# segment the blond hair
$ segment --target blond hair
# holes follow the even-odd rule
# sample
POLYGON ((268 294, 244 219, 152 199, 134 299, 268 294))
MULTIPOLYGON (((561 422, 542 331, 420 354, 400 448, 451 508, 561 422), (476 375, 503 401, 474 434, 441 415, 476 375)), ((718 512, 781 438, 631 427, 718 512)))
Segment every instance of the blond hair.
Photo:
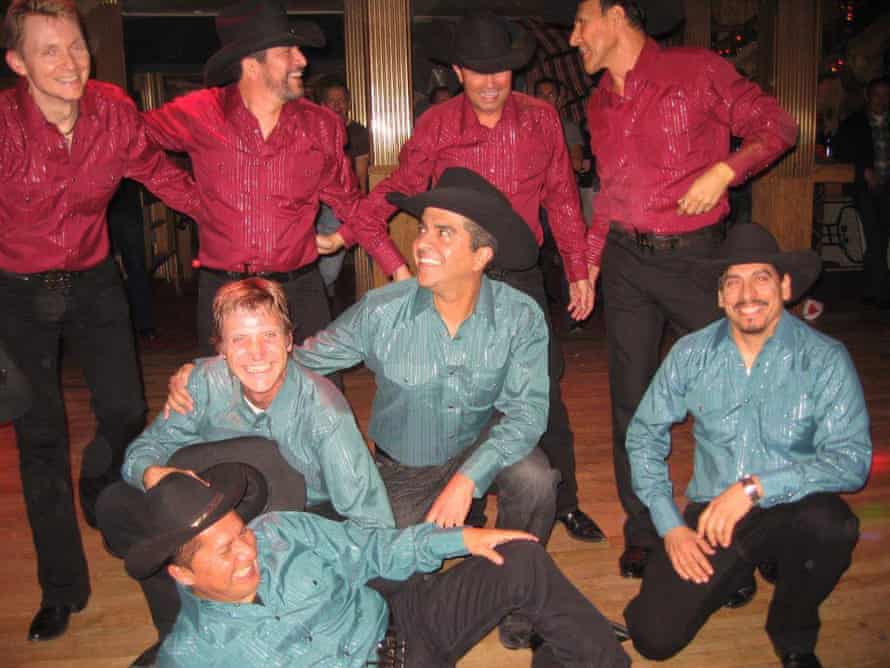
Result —
POLYGON ((24 20, 31 15, 37 15, 60 19, 67 18, 74 20, 83 31, 83 24, 75 0, 12 0, 5 16, 3 28, 3 44, 5 48, 18 51, 24 35, 24 20))
POLYGON ((279 283, 259 277, 252 277, 224 285, 218 291, 213 302, 213 312, 214 328, 213 343, 219 343, 222 339, 222 328, 224 319, 235 311, 242 310, 253 312, 261 310, 266 310, 279 318, 284 332, 289 334, 294 329, 289 314, 287 300, 283 289, 279 283))

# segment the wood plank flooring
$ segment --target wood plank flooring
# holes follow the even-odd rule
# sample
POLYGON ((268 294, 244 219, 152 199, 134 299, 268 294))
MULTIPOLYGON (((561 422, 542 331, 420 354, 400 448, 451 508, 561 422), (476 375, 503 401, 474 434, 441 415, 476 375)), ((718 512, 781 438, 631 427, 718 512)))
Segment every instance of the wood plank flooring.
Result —
MULTIPOLYGON (((31 539, 22 502, 13 429, 0 425, 0 578, 0 666, 47 668, 124 667, 154 640, 154 633, 138 587, 125 576, 121 562, 106 554, 97 533, 82 525, 92 575, 93 593, 88 609, 74 616, 67 635, 49 643, 30 643, 25 640, 28 624, 39 603, 31 539)), ((862 521, 862 536, 850 569, 822 609, 823 628, 817 650, 827 668, 890 667, 890 391, 890 313, 874 311, 830 312, 816 326, 846 343, 859 369, 871 413, 875 453, 871 479, 863 491, 847 498, 862 521)), ((570 540, 559 525, 548 548, 567 575, 608 616, 617 620, 640 583, 618 577, 616 563, 622 548, 622 514, 615 490, 611 459, 608 386, 602 318, 597 319, 579 335, 564 337, 567 366, 563 389, 576 437, 579 482, 582 505, 608 533, 608 542, 597 546, 570 540)), ((772 588, 761 580, 755 601, 741 610, 717 612, 689 648, 663 666, 673 668, 778 666, 763 627, 772 588)), ((190 330, 191 310, 181 307, 161 326, 166 344, 142 352, 147 395, 152 417, 161 406, 169 373, 195 353, 193 335, 175 329, 190 330)), ((73 471, 78 471, 81 451, 94 432, 88 392, 78 369, 66 366, 63 378, 72 445, 73 471)), ((530 653, 503 650, 492 633, 459 663, 462 668, 492 668, 530 665, 530 653)), ((366 426, 375 384, 367 370, 356 370, 346 375, 347 394, 362 425, 366 426)), ((691 472, 691 441, 687 425, 677 428, 671 466, 676 489, 683 490, 691 472)), ((636 666, 656 665, 638 657, 630 648, 636 666)))

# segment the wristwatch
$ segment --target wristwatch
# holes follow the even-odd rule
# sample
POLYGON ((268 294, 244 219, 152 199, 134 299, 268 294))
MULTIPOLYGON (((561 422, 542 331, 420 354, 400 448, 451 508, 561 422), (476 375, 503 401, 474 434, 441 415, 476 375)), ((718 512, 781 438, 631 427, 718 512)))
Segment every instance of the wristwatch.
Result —
POLYGON ((749 498, 752 504, 753 505, 757 505, 762 498, 758 490, 757 484, 751 475, 746 475, 739 480, 744 492, 749 498))

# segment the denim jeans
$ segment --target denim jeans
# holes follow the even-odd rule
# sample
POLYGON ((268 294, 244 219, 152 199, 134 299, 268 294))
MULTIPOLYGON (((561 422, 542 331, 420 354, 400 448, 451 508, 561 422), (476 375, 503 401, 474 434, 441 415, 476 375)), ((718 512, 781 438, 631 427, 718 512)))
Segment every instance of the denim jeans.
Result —
MULTIPOLYGON (((321 255, 317 263, 326 289, 330 292, 341 271, 344 261, 346 250, 341 249, 335 253, 328 255, 321 255)), ((341 223, 330 208, 326 204, 321 204, 316 222, 316 230, 318 234, 327 235, 334 233, 340 228, 341 223)))

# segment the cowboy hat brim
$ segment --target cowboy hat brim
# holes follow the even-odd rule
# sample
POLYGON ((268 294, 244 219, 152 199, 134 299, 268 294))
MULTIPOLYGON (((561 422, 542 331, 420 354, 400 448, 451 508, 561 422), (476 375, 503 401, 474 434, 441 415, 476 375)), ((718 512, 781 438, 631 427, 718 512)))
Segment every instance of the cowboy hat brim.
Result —
POLYGON ((452 49, 451 64, 466 68, 481 74, 492 74, 497 72, 518 70, 524 67, 531 61, 537 47, 537 43, 533 35, 528 30, 522 29, 520 33, 511 46, 509 52, 488 58, 471 58, 461 57, 452 49))
POLYGON ((495 254, 494 264, 503 269, 518 271, 529 269, 537 263, 539 251, 535 238, 523 218, 515 212, 508 202, 486 196, 469 188, 453 187, 440 187, 411 197, 399 192, 387 193, 387 201, 419 219, 427 207, 439 208, 456 213, 469 219, 493 235, 498 242, 499 249, 495 254), (506 239, 506 234, 512 238, 506 239))
POLYGON ((222 464, 200 472, 199 476, 220 494, 220 499, 212 508, 191 525, 146 538, 130 548, 125 557, 125 568, 129 575, 136 579, 144 579, 156 573, 175 553, 177 549, 225 516, 228 512, 236 510, 245 522, 258 515, 265 505, 265 482, 260 473, 248 465, 238 464, 222 464))
POLYGON ((259 471, 265 481, 267 488, 266 504, 258 514, 276 511, 304 511, 306 503, 306 489, 304 476, 285 461, 275 441, 257 437, 240 437, 221 441, 195 444, 179 449, 171 456, 166 465, 186 470, 201 471, 220 464, 231 463, 245 464, 259 471))
POLYGON ((278 46, 292 46, 322 48, 325 44, 325 37, 320 27, 316 23, 308 21, 299 21, 292 24, 289 30, 258 37, 250 37, 230 43, 220 49, 209 58, 204 69, 204 77, 206 86, 221 86, 233 81, 232 64, 253 53, 278 46))
POLYGON ((822 265, 820 257, 812 251, 790 251, 767 254, 750 251, 744 251, 728 257, 724 257, 701 260, 700 265, 707 271, 714 285, 727 268, 733 265, 750 264, 772 264, 781 275, 788 274, 791 278, 791 296, 788 301, 792 303, 797 302, 815 282, 821 273, 822 265))

